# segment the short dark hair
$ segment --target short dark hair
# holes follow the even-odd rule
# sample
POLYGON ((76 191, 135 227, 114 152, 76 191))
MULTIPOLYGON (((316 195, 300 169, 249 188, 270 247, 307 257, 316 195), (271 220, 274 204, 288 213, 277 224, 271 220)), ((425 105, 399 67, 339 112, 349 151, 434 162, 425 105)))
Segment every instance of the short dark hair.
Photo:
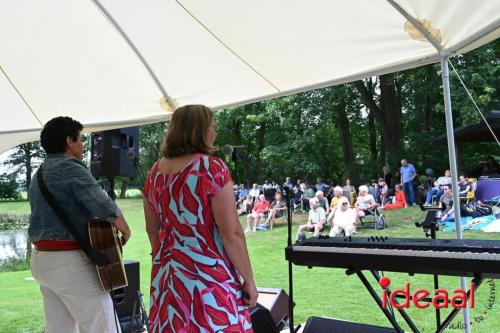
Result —
POLYGON ((445 184, 444 187, 446 187, 451 190, 452 190, 452 185, 450 184, 445 184))
POLYGON ((79 122, 69 117, 60 116, 52 119, 47 122, 42 129, 40 137, 41 145, 47 154, 58 154, 66 152, 66 140, 70 136, 73 141, 77 141, 80 133, 83 129, 83 125, 79 122))
POLYGON ((213 119, 213 113, 211 109, 203 105, 186 105, 175 110, 172 116, 169 127, 165 135, 161 149, 163 156, 168 158, 195 153, 210 154, 214 149, 206 141, 209 127, 213 119))

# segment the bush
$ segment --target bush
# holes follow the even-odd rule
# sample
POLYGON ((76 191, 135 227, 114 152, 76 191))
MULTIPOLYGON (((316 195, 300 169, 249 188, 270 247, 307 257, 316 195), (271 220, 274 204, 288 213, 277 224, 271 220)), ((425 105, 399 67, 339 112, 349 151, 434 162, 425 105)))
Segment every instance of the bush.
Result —
POLYGON ((0 273, 3 272, 23 271, 31 269, 30 268, 30 262, 25 258, 12 258, 8 259, 0 265, 0 273))
POLYGON ((21 198, 20 192, 18 190, 18 185, 16 180, 15 175, 9 175, 4 173, 0 175, 0 200, 8 200, 12 199, 17 200, 21 198))
POLYGON ((0 212, 0 231, 17 230, 21 229, 25 229, 28 227, 29 221, 29 215, 17 215, 0 212))

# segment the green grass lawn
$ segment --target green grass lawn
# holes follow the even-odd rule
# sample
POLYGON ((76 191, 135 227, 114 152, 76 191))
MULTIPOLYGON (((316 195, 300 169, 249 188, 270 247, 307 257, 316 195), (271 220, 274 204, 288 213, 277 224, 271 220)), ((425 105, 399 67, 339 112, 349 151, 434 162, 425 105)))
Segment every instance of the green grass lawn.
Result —
MULTIPOLYGON (((312 268, 294 266, 294 279, 295 323, 304 323, 309 316, 323 316, 390 327, 390 325, 357 277, 346 275, 343 269, 312 268)), ((0 332, 42 332, 44 323, 43 306, 36 282, 29 280, 30 271, 0 273, 0 283, 3 288, 0 299, 0 332)), ((259 232, 247 234, 247 241, 256 282, 259 287, 282 288, 288 291, 288 264, 284 257, 287 235, 286 221, 282 218, 277 227, 271 231, 259 232)), ((145 299, 146 307, 149 303, 148 294, 150 263, 149 253, 150 249, 145 231, 141 200, 137 199, 117 200, 133 230, 132 236, 124 251, 124 258, 140 261, 141 268, 141 291, 146 294, 145 299)), ((365 228, 359 229, 357 236, 378 235, 393 237, 423 237, 423 232, 414 226, 413 222, 422 220, 424 215, 419 209, 414 207, 397 211, 385 212, 390 228, 381 231, 365 228)), ((500 332, 500 304, 494 304, 491 310, 485 308, 491 293, 496 294, 486 282, 476 293, 476 307, 471 310, 472 317, 484 317, 481 322, 472 324, 472 332, 500 332)), ((411 282, 412 291, 421 288, 434 289, 432 275, 423 275, 409 276, 405 274, 388 272, 392 288, 402 288, 407 281, 411 282)), ((429 308, 423 310, 411 308, 408 312, 422 332, 431 332, 435 329, 434 310, 429 308)), ((25 202, 2 202, 0 206, 0 210, 21 214, 29 212, 29 204, 25 202)), ((459 279, 455 277, 440 277, 441 287, 448 290, 451 295, 453 289, 459 288, 459 279)), ((500 239, 500 234, 465 231, 464 238, 500 239)), ((296 231, 296 225, 305 221, 305 214, 295 214, 294 219, 294 235, 296 231)), ((439 232, 438 238, 454 238, 454 234, 439 232)), ((461 312, 453 322, 464 321, 461 312)), ((405 329, 402 318, 398 315, 399 320, 405 329)), ((381 295, 381 288, 376 288, 377 292, 381 295)), ((448 311, 444 310, 443 318, 448 311)))

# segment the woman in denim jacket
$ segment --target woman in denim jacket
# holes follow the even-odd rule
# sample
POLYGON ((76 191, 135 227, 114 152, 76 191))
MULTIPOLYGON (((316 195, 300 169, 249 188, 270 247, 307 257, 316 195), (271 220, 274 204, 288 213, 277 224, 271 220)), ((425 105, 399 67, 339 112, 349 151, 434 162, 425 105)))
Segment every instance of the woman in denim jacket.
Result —
MULTIPOLYGON (((29 189, 29 197, 31 208, 30 223, 28 231, 29 238, 35 247, 31 260, 32 275, 39 284, 43 298, 46 322, 45 333, 60 332, 116 332, 120 330, 115 323, 115 315, 111 298, 100 286, 95 267, 83 252, 66 227, 48 204, 40 190, 37 177, 34 177, 29 189)), ((47 155, 43 165, 43 177, 48 189, 84 239, 88 240, 87 222, 93 218, 101 218, 113 224, 122 233, 122 239, 126 242, 130 236, 130 230, 116 204, 105 194, 82 161, 83 157, 83 140, 81 134, 83 127, 79 122, 68 117, 58 117, 49 121, 44 127, 41 133, 41 144, 47 155)))

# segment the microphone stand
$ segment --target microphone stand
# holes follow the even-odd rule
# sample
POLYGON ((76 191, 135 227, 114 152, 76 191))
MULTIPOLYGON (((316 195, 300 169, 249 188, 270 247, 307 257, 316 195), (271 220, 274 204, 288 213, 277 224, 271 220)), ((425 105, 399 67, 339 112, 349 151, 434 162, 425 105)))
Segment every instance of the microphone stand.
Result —
MULTIPOLYGON (((442 211, 443 209, 435 207, 425 207, 420 203, 420 207, 422 211, 427 211, 427 215, 424 221, 420 223, 415 221, 415 225, 422 228, 424 232, 426 237, 430 237, 434 240, 437 239, 436 231, 439 231, 439 227, 437 223, 438 218, 437 213, 438 211, 442 211)), ((435 312, 436 326, 438 329, 441 325, 441 318, 440 309, 436 307, 435 312)), ((433 274, 434 286, 435 290, 439 289, 439 278, 438 274, 433 274)))
MULTIPOLYGON (((288 229, 287 240, 287 246, 289 249, 292 245, 292 206, 291 202, 292 198, 292 189, 290 188, 284 183, 282 186, 282 194, 286 201, 287 211, 287 225, 288 229)), ((294 324, 294 319, 293 310, 294 306, 293 297, 293 264, 289 259, 288 263, 289 287, 289 305, 288 309, 289 313, 289 329, 290 333, 296 333, 300 327, 299 324, 295 329, 294 324)), ((246 164, 254 169, 258 170, 263 172, 267 178, 271 179, 275 179, 271 172, 266 169, 261 165, 257 166, 249 160, 247 156, 242 154, 236 149, 233 150, 232 155, 234 160, 238 160, 242 161, 246 164)))

